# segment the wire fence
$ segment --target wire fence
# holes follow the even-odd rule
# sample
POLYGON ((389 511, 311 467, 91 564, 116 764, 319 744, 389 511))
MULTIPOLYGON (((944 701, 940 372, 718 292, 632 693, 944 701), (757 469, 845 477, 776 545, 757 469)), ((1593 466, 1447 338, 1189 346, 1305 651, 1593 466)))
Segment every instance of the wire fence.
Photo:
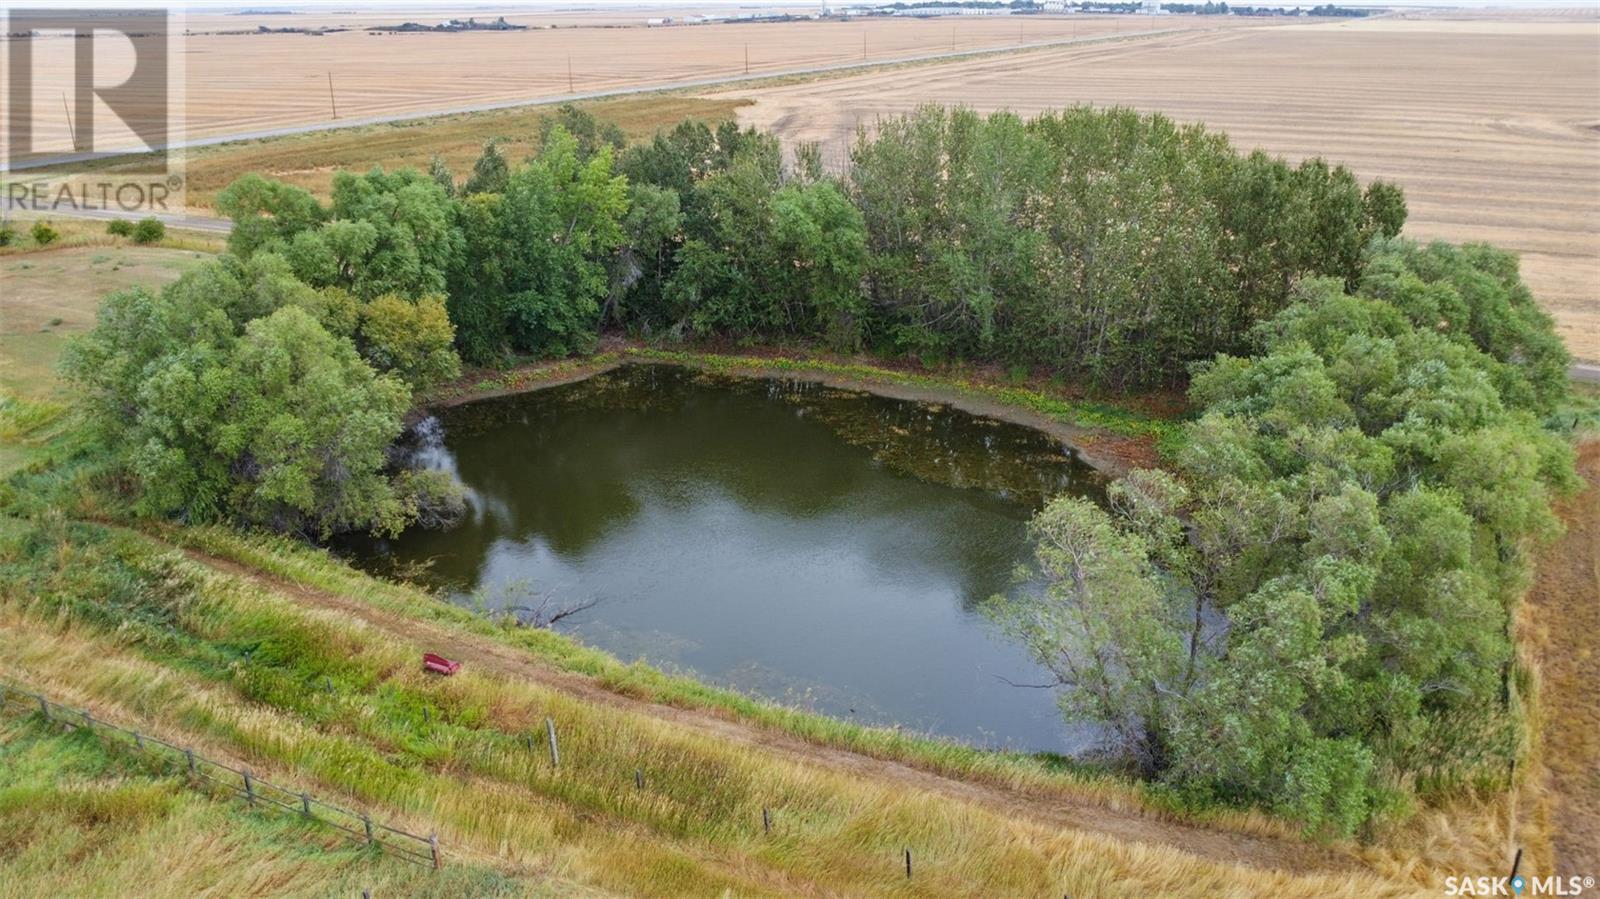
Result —
POLYGON ((41 714, 45 720, 76 729, 84 729, 121 748, 134 750, 164 768, 185 772, 194 782, 206 784, 244 799, 250 806, 275 807, 340 830, 352 839, 413 862, 439 869, 442 858, 436 833, 424 837, 374 820, 366 813, 350 810, 316 798, 306 791, 294 791, 259 778, 247 768, 235 768, 160 739, 95 718, 90 711, 50 701, 46 696, 0 682, 0 713, 21 709, 41 714))
MULTIPOLYGON (((436 833, 425 837, 373 820, 368 814, 350 810, 316 798, 307 792, 291 790, 260 778, 247 768, 235 768, 158 738, 92 717, 92 712, 52 701, 46 696, 0 681, 0 712, 30 712, 42 716, 45 721, 73 729, 86 729, 116 748, 135 751, 159 769, 184 773, 193 785, 243 798, 252 807, 275 808, 336 829, 352 840, 436 870, 443 864, 436 833)), ((545 718, 545 744, 552 769, 562 765, 555 720, 545 718)), ((763 805, 760 809, 759 827, 764 835, 771 836, 780 826, 773 808, 763 805)), ((896 867, 903 863, 905 878, 913 877, 913 849, 905 847, 893 857, 896 867)), ((633 773, 634 788, 643 792, 647 786, 643 768, 636 768, 633 773)), ((538 752, 533 732, 521 735, 529 753, 538 752)))

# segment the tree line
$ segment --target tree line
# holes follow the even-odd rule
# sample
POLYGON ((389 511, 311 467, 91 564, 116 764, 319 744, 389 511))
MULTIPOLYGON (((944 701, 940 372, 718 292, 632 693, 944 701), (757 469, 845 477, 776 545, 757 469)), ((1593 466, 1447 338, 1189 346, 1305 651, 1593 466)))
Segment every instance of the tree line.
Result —
POLYGON ((1191 361, 1238 348, 1248 327, 1284 307, 1296 278, 1325 274, 1353 283, 1369 240, 1398 234, 1406 216, 1402 192, 1380 181, 1364 189, 1349 171, 1314 158, 1295 167, 1262 153, 1240 154, 1220 135, 1129 110, 1079 108, 1026 120, 1012 114, 927 107, 858 135, 847 175, 826 173, 815 146, 801 146, 789 166, 772 135, 691 121, 629 148, 619 132, 570 107, 547 120, 540 152, 514 166, 492 140, 466 177, 458 179, 437 161, 431 171, 340 175, 327 209, 302 189, 249 175, 219 195, 218 208, 236 222, 229 249, 243 259, 261 251, 281 255, 311 287, 341 287, 361 295, 446 296, 460 354, 474 364, 585 351, 604 327, 669 339, 718 336, 751 341, 819 341, 839 350, 1041 366, 1115 389, 1179 383, 1191 361))

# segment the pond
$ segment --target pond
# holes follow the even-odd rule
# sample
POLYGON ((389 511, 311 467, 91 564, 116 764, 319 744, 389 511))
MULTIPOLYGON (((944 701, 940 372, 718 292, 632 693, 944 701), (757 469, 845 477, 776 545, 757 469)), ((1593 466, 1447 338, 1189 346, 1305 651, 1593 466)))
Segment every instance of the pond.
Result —
POLYGON ((446 408, 419 429, 416 461, 455 473, 469 493, 470 513, 454 527, 344 544, 358 563, 379 572, 429 563, 419 577, 462 603, 487 607, 596 603, 555 626, 628 661, 638 659, 736 690, 867 724, 894 725, 989 746, 1071 753, 1093 744, 1093 728, 1063 723, 1053 690, 1014 685, 1042 684, 1048 675, 977 610, 978 602, 1017 587, 1016 566, 1028 556, 1025 523, 1049 496, 1065 491, 1102 498, 1101 477, 1055 438, 1038 431, 942 406, 787 379, 730 377, 665 365, 629 365, 571 384, 446 408))

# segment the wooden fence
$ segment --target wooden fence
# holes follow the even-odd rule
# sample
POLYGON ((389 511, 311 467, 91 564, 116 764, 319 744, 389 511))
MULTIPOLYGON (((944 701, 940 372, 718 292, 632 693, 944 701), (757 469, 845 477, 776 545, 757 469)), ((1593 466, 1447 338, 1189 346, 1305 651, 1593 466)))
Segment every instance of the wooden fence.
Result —
POLYGON ((242 798, 252 806, 276 807, 338 829, 355 840, 400 857, 438 869, 442 863, 437 835, 420 836, 373 820, 368 814, 352 811, 316 798, 307 792, 290 790, 259 778, 247 769, 238 769, 207 758, 186 747, 182 747, 94 718, 88 710, 76 709, 51 701, 47 697, 0 682, 0 713, 18 710, 34 711, 48 720, 74 729, 83 728, 117 747, 134 750, 165 768, 181 770, 197 783, 209 784, 242 798))

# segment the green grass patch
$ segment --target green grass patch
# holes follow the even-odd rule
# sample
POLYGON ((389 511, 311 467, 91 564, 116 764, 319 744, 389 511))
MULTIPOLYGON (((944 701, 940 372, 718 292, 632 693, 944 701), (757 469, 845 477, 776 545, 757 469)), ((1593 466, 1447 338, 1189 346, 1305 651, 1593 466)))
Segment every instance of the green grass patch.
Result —
POLYGON ((0 832, 6 835, 0 854, 0 895, 13 896, 165 895, 252 895, 270 882, 274 895, 314 896, 359 895, 362 889, 386 896, 533 895, 533 889, 477 865, 459 864, 438 873, 370 851, 321 826, 268 810, 256 810, 198 788, 144 756, 81 730, 66 731, 12 705, 0 717, 0 832))

